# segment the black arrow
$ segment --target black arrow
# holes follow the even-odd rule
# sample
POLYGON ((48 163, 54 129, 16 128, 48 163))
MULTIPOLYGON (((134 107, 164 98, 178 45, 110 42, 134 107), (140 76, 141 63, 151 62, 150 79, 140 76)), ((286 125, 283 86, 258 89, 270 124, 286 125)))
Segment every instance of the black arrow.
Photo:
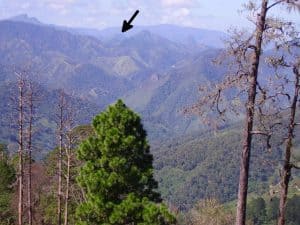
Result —
POLYGON ((125 20, 123 21, 122 32, 126 32, 127 31, 133 27, 133 25, 131 25, 132 22, 137 15, 138 15, 139 11, 138 9, 133 15, 128 22, 125 20))

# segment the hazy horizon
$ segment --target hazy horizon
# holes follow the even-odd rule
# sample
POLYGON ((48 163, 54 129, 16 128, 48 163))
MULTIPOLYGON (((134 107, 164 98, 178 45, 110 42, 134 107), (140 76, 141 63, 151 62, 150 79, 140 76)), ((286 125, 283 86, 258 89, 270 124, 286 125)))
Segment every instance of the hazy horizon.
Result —
MULTIPOLYGON (((94 1, 90 0, 29 0, 25 1, 15 0, 4 0, 0 2, 0 20, 7 19, 22 14, 26 14, 30 17, 36 18, 43 23, 78 28, 85 28, 101 30, 106 28, 115 27, 120 27, 124 19, 129 19, 135 10, 139 9, 140 13, 134 21, 134 26, 147 26, 163 24, 175 25, 213 30, 226 31, 233 26, 246 27, 250 26, 250 22, 242 15, 238 12, 247 1, 233 0, 225 3, 221 0, 210 1, 192 0, 126 0, 113 0, 109 1, 99 0, 94 1)), ((289 13, 277 8, 276 12, 280 11, 280 15, 287 17, 294 21, 300 27, 299 15, 293 12, 289 13)))
MULTIPOLYGON (((0 21, 11 20, 21 16, 26 16, 30 19, 35 19, 39 22, 44 25, 55 26, 60 26, 73 29, 87 29, 96 30, 100 31, 108 29, 119 29, 122 25, 122 24, 109 27, 99 28, 93 28, 85 27, 77 26, 79 27, 74 26, 62 25, 52 23, 48 23, 40 20, 39 18, 26 14, 18 14, 5 18, 1 18, 0 21)), ((227 32, 221 30, 206 28, 196 27, 187 25, 177 24, 163 23, 159 23, 157 24, 150 25, 144 24, 138 25, 134 25, 135 28, 147 27, 164 26, 170 26, 187 28, 196 29, 203 29, 212 31, 223 32, 227 32)))

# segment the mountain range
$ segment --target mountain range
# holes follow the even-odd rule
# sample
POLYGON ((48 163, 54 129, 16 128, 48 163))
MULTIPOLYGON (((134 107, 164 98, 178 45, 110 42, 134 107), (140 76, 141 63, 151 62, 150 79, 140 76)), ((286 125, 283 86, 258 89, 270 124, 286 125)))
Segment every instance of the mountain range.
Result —
MULTIPOLYGON (((167 25, 147 27, 137 27, 123 36, 115 27, 95 32, 92 36, 90 31, 85 34, 83 29, 67 28, 44 24, 37 20, 26 15, 21 15, 10 19, 0 21, 0 28, 2 32, 0 39, 0 64, 7 66, 21 66, 27 64, 35 71, 39 71, 39 81, 47 89, 52 90, 63 88, 69 92, 75 92, 77 97, 97 105, 102 109, 119 98, 123 98, 128 105, 141 113, 150 136, 154 137, 166 137, 184 134, 199 129, 197 119, 189 117, 184 117, 180 111, 184 107, 193 103, 197 98, 197 89, 199 84, 211 80, 215 80, 223 74, 224 69, 215 67, 211 62, 217 55, 219 50, 215 47, 219 45, 214 41, 226 35, 221 32, 167 25), (193 42, 189 41, 192 36, 196 40, 193 42), (97 32, 101 35, 98 39, 97 32), (195 45, 200 47, 195 49, 195 45)), ((7 82, 14 78, 9 74, 1 74, 0 80, 7 82)))
POLYGON ((66 30, 74 34, 79 34, 91 36, 104 41, 109 41, 116 37, 121 39, 133 36, 142 31, 147 30, 152 33, 158 35, 167 39, 173 42, 179 43, 191 47, 214 47, 218 48, 223 47, 223 40, 227 38, 229 34, 219 31, 215 30, 211 30, 189 27, 185 27, 168 24, 164 24, 152 26, 136 26, 129 32, 125 33, 121 33, 121 27, 111 27, 100 30, 95 29, 81 28, 75 28, 45 24, 44 24, 37 19, 26 14, 22 14, 14 17, 8 19, 8 20, 18 22, 22 22, 45 26, 51 26, 62 30, 66 30))

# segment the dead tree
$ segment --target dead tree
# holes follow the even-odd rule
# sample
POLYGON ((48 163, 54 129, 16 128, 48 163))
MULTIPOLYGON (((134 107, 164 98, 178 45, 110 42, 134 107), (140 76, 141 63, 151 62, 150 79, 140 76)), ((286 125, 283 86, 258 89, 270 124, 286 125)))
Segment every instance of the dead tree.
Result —
MULTIPOLYGON (((268 18, 267 15, 270 9, 275 6, 281 3, 283 3, 286 1, 277 1, 272 4, 268 4, 268 0, 263 0, 260 9, 260 13, 257 15, 256 28, 254 35, 255 39, 254 45, 249 45, 248 48, 252 48, 253 52, 250 59, 251 65, 248 75, 248 99, 246 105, 246 124, 244 128, 244 134, 243 147, 241 159, 239 180, 238 197, 236 219, 236 225, 244 225, 246 221, 246 205, 247 201, 248 181, 249 173, 250 159, 252 144, 253 134, 259 134, 267 136, 268 140, 270 139, 271 135, 270 133, 262 132, 255 132, 254 128, 256 99, 258 90, 262 91, 259 84, 258 73, 259 64, 262 53, 263 42, 270 43, 273 38, 277 38, 280 39, 284 34, 279 32, 279 35, 276 31, 284 29, 284 23, 279 23, 280 26, 278 28, 278 21, 272 18, 268 18)), ((262 94, 265 95, 264 91, 262 94)), ((277 112, 274 113, 277 115, 277 112)))
POLYGON ((234 35, 228 43, 228 48, 225 55, 231 57, 229 60, 230 68, 233 71, 226 76, 223 81, 210 87, 201 87, 200 90, 202 97, 199 102, 185 112, 195 112, 209 119, 210 116, 215 117, 217 113, 223 120, 230 112, 241 113, 238 108, 237 102, 244 103, 245 107, 243 113, 245 116, 245 122, 243 140, 243 145, 241 154, 239 183, 238 194, 236 220, 236 225, 245 225, 246 219, 246 208, 250 159, 253 135, 258 134, 269 135, 264 132, 256 131, 254 127, 257 95, 259 89, 259 74, 260 62, 264 45, 270 43, 275 33, 281 27, 276 27, 277 23, 274 24, 274 19, 268 16, 269 11, 274 7, 283 3, 289 6, 297 5, 296 1, 287 1, 281 0, 270 2, 267 0, 262 0, 259 7, 251 1, 246 5, 246 9, 250 11, 250 21, 254 23, 256 29, 251 33, 244 31, 234 31, 234 35), (233 95, 232 93, 226 95, 226 90, 234 88, 236 90, 233 95), (208 107, 210 112, 206 112, 208 107))
POLYGON ((66 225, 69 224, 69 207, 70 199, 75 201, 82 198, 77 186, 73 181, 74 171, 72 171, 73 166, 79 166, 79 162, 76 159, 74 150, 76 145, 78 145, 81 136, 77 134, 78 133, 72 129, 75 129, 77 119, 77 113, 75 108, 73 104, 75 102, 71 102, 73 94, 65 93, 65 91, 61 89, 58 92, 57 110, 56 114, 57 132, 58 147, 57 156, 57 208, 58 224, 62 224, 66 225))
POLYGON ((252 137, 255 107, 256 94, 259 63, 261 54, 263 33, 265 28, 265 24, 267 12, 268 2, 267 0, 263 0, 261 6, 261 12, 257 17, 257 22, 255 34, 255 43, 253 47, 253 51, 251 59, 251 67, 248 76, 249 77, 248 98, 246 105, 246 114, 244 131, 243 146, 240 165, 240 173, 239 180, 238 197, 236 219, 236 225, 245 225, 246 219, 246 205, 247 201, 248 181, 249 174, 250 154, 252 142, 252 137))
POLYGON ((285 55, 281 55, 281 57, 271 58, 271 64, 276 68, 287 68, 292 71, 293 79, 292 79, 287 75, 283 75, 284 79, 286 83, 293 92, 294 93, 284 92, 280 92, 283 94, 288 96, 289 104, 282 113, 289 110, 288 114, 287 135, 285 142, 284 158, 282 168, 280 172, 281 179, 280 184, 280 199, 279 208, 278 225, 284 225, 286 221, 285 215, 286 209, 288 189, 291 176, 292 168, 299 168, 291 162, 292 153, 293 147, 293 141, 295 137, 295 131, 297 123, 296 120, 296 116, 299 102, 300 86, 300 57, 295 48, 299 50, 300 46, 300 33, 294 32, 295 35, 291 41, 286 42, 284 46, 277 47, 282 50, 287 49, 288 55, 293 59, 289 60, 285 55))
POLYGON ((62 199, 63 195, 62 190, 62 161, 63 147, 65 128, 65 113, 67 101, 66 98, 66 94, 63 90, 59 90, 58 102, 57 111, 57 125, 58 145, 58 159, 57 163, 58 171, 57 176, 58 174, 57 204, 58 225, 62 225, 62 199))
POLYGON ((28 138, 27 142, 28 144, 27 148, 28 154, 28 165, 27 184, 27 197, 28 217, 28 224, 31 225, 32 225, 32 204, 31 199, 32 201, 31 192, 31 187, 32 175, 31 171, 32 167, 32 128, 34 115, 34 111, 33 94, 34 96, 33 89, 33 85, 31 81, 29 84, 28 102, 29 106, 28 125, 27 134, 28 132, 28 138))
MULTIPOLYGON (((296 167, 291 161, 293 145, 293 141, 295 137, 296 119, 297 109, 299 100, 300 82, 300 76, 299 72, 300 64, 300 57, 298 53, 300 46, 300 33, 297 31, 292 23, 282 23, 277 27, 281 27, 281 41, 276 43, 276 48, 277 52, 272 56, 266 58, 267 63, 275 69, 275 74, 272 80, 273 84, 269 85, 269 91, 266 86, 262 91, 264 93, 264 97, 263 101, 271 100, 273 104, 265 104, 275 110, 275 114, 279 120, 281 125, 277 135, 277 138, 282 140, 278 143, 278 147, 285 145, 283 165, 280 172, 281 180, 279 185, 280 187, 280 199, 279 210, 278 225, 285 225, 285 215, 287 199, 288 188, 291 175, 291 170, 296 167), (287 116, 289 120, 285 120, 287 116)), ((258 115, 261 116, 265 114, 261 108, 259 107, 258 115)))
POLYGON ((59 90, 58 105, 57 123, 58 131, 57 129, 58 139, 58 188, 58 196, 57 200, 58 214, 58 224, 62 224, 67 225, 69 221, 69 201, 70 197, 71 177, 71 169, 74 159, 74 147, 76 143, 77 145, 78 138, 73 130, 75 126, 76 120, 76 113, 74 108, 72 104, 70 103, 71 95, 67 95, 63 90, 59 90), (64 212, 64 218, 62 218, 62 212, 64 212), (64 210, 62 205, 64 199, 64 210), (63 174, 63 171, 66 171, 66 174, 63 174), (63 183, 63 178, 64 180, 64 186, 63 183), (61 220, 64 219, 64 221, 61 220))
POLYGON ((18 190, 18 224, 21 225, 23 224, 23 204, 24 206, 23 198, 24 192, 23 193, 24 186, 23 188, 24 178, 23 163, 24 145, 24 126, 25 122, 24 119, 25 107, 24 103, 25 99, 26 80, 23 73, 21 72, 16 72, 17 77, 18 93, 18 156, 19 160, 18 165, 18 179, 19 183, 18 190))
POLYGON ((65 200, 64 217, 64 225, 68 225, 68 216, 69 208, 68 210, 69 198, 69 193, 70 181, 70 177, 71 159, 72 143, 72 139, 71 134, 68 134, 67 137, 67 146, 65 147, 66 157, 67 155, 67 160, 66 167, 67 165, 66 179, 65 200))
POLYGON ((69 130, 66 136, 66 144, 65 148, 66 158, 67 159, 66 164, 66 173, 65 177, 66 181, 65 188, 65 197, 64 216, 64 225, 68 225, 69 219, 69 208, 70 192, 71 172, 72 162, 72 158, 74 158, 74 153, 73 155, 74 147, 75 136, 73 135, 71 130, 69 130))
POLYGON ((290 108, 290 116, 289 120, 290 120, 288 131, 288 136, 286 142, 284 161, 284 162, 281 173, 281 183, 280 181, 281 188, 280 197, 279 212, 278 225, 284 225, 285 223, 285 215, 287 199, 288 189, 290 179, 291 175, 291 171, 294 166, 291 162, 291 156, 294 136, 295 124, 295 119, 298 101, 299 101, 300 81, 299 83, 300 77, 300 61, 299 59, 299 63, 294 65, 293 68, 293 72, 295 76, 295 87, 294 94, 291 107, 290 108))
POLYGON ((37 99, 38 91, 37 85, 32 81, 29 72, 28 68, 22 68, 22 69, 15 67, 13 70, 16 76, 16 83, 18 91, 17 93, 12 89, 11 99, 14 110, 19 115, 15 115, 12 117, 18 116, 17 126, 18 134, 18 203, 18 224, 23 224, 25 221, 32 225, 32 215, 31 178, 32 148, 32 144, 33 126, 35 115, 35 103, 37 99), (27 212, 28 217, 26 221, 25 217, 25 212, 27 212), (17 103, 16 108, 14 105, 17 103), (24 194, 26 190, 26 195, 24 194))
MULTIPOLYGON (((253 36, 255 40, 253 45, 246 46, 249 48, 253 49, 250 59, 251 64, 250 69, 247 75, 248 77, 248 97, 246 105, 246 115, 245 120, 246 124, 244 128, 243 148, 241 157, 239 181, 238 196, 236 219, 236 225, 245 225, 246 219, 246 209, 248 186, 249 169, 253 135, 256 133, 253 128, 255 119, 255 110, 257 91, 259 88, 258 70, 261 57, 262 54, 263 42, 267 43, 271 41, 271 38, 277 30, 278 29, 282 29, 282 27, 276 27, 276 22, 274 25, 274 20, 267 16, 270 10, 277 5, 281 3, 292 3, 292 1, 277 1, 269 4, 269 0, 261 0, 260 13, 257 14, 256 25, 256 29, 253 36)), ((259 133, 265 135, 269 136, 269 134, 259 133)))
POLYGON ((66 181, 65 192, 65 198, 64 217, 64 225, 68 225, 69 219, 69 205, 70 189, 71 169, 72 164, 72 160, 74 157, 74 146, 77 140, 76 134, 73 130, 75 123, 75 118, 76 114, 74 109, 71 104, 66 103, 65 110, 66 115, 65 124, 65 129, 66 131, 65 136, 66 138, 64 147, 65 151, 65 155, 67 160, 66 163, 66 173, 65 177, 66 181))
POLYGON ((32 225, 33 222, 32 205, 32 158, 33 142, 32 144, 33 138, 33 129, 34 121, 36 118, 36 105, 40 97, 40 93, 38 85, 32 81, 32 78, 31 78, 27 80, 27 84, 26 87, 27 89, 25 97, 25 102, 27 110, 25 115, 26 119, 26 138, 27 146, 26 144, 27 156, 27 203, 28 221, 28 225, 32 225))

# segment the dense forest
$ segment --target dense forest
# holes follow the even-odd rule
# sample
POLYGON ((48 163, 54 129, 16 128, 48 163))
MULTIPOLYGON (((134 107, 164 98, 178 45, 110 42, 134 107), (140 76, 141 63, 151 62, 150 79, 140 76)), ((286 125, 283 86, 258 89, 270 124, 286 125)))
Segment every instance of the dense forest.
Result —
POLYGON ((165 25, 137 29, 124 38, 113 29, 100 32, 44 24, 25 15, 0 21, 0 99, 0 225, 134 225, 300 225, 300 32, 298 23, 280 16, 277 10, 300 13, 299 0, 258 0, 245 3, 241 9, 253 26, 246 29, 235 27, 227 33, 165 25))
MULTIPOLYGON (((159 183, 159 191, 177 217, 178 224, 234 224, 234 209, 238 169, 234 162, 238 161, 237 150, 241 136, 237 131, 241 126, 235 126, 230 129, 226 128, 224 132, 213 135, 202 134, 203 141, 196 140, 191 137, 183 142, 183 146, 173 141, 169 144, 153 151, 155 156, 166 156, 158 158, 154 157, 154 164, 156 171, 155 176, 159 183), (211 154, 205 150, 215 151, 224 148, 229 150, 224 154, 218 151, 211 154), (196 200, 197 193, 201 193, 203 200, 196 200), (200 155, 198 145, 204 148, 200 155), (201 181, 195 181, 196 177, 202 177, 201 181), (193 189, 200 186, 206 189, 193 189), (217 164, 209 164, 212 160, 217 164), (210 159, 217 156, 217 160, 210 159), (227 164, 232 161, 231 167, 227 164), (209 174, 211 179, 204 175, 209 174), (167 154, 161 150, 172 153, 167 154), (200 182, 195 184, 190 182, 200 182)), ((265 167, 280 158, 280 150, 264 155, 263 148, 255 151, 259 154, 252 159, 255 170, 250 174, 249 191, 256 194, 250 195, 247 213, 247 224, 275 224, 278 214, 279 198, 277 193, 280 187, 275 185, 269 190, 269 185, 278 183, 274 167, 265 167), (265 191, 266 190, 273 191, 273 195, 265 191), (267 158, 269 162, 264 162, 267 158)), ((32 202, 34 223, 41 224, 56 224, 58 219, 57 208, 57 164, 59 153, 59 148, 55 148, 41 161, 32 161, 32 202)), ((68 201, 68 224, 76 224, 76 208, 86 200, 77 179, 80 167, 83 163, 82 159, 77 159, 76 150, 81 142, 89 137, 93 137, 96 131, 90 126, 78 126, 67 132, 66 142, 72 141, 72 153, 64 149, 61 154, 63 163, 62 175, 62 209, 62 219, 65 215, 65 206, 68 201), (67 185, 69 190, 68 198, 66 198, 67 185), (70 162, 70 168, 65 163, 70 162)), ((6 146, 2 143, 1 148, 1 212, 1 224, 14 224, 16 217, 15 209, 18 199, 18 194, 14 191, 17 186, 17 155, 9 156, 6 146)), ((300 219, 298 211, 300 204, 299 193, 300 179, 295 175, 291 182, 286 214, 289 225, 298 224, 300 219)), ((84 144, 82 142, 80 149, 94 149, 93 138, 84 144)), ((29 210, 24 204, 24 211, 29 210)), ((23 185, 28 185, 26 180, 23 185)), ((102 121, 108 121, 104 117, 102 121)))

